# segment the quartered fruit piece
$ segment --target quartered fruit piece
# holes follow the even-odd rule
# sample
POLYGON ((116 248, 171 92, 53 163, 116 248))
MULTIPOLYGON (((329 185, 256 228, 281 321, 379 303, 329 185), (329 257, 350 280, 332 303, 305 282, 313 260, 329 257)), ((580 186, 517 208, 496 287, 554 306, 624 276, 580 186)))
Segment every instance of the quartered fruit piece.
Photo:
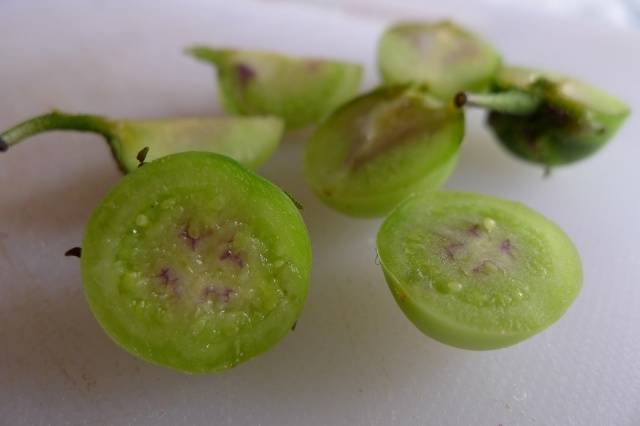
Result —
POLYGON ((94 315, 111 338, 132 354, 152 362, 186 372, 209 372, 228 368, 267 350, 284 337, 296 322, 307 295, 311 262, 311 250, 307 231, 297 208, 283 191, 226 157, 211 153, 192 152, 171 155, 152 162, 124 177, 106 197, 90 217, 82 247, 81 266, 85 292, 94 315))
POLYGON ((506 67, 497 75, 493 94, 477 94, 461 93, 456 96, 456 100, 459 105, 479 106, 489 110, 488 124, 492 129, 503 146, 518 157, 543 165, 548 168, 574 162, 590 156, 605 145, 612 137, 628 116, 630 111, 628 106, 618 99, 599 89, 573 78, 554 73, 515 67, 506 67))
POLYGON ((380 261, 388 284, 398 304, 410 320, 424 333, 444 343, 461 348, 481 350, 505 347, 521 341, 541 331, 559 319, 577 296, 581 287, 582 275, 579 256, 573 244, 560 228, 538 213, 521 204, 482 195, 450 192, 430 192, 409 198, 395 209, 384 222, 378 234, 377 244, 380 261))
POLYGON ((236 114, 266 114, 278 116, 284 119, 288 129, 298 128, 318 122, 336 108, 357 94, 362 75, 362 67, 356 64, 332 60, 309 58, 297 58, 275 53, 249 50, 215 49, 203 47, 193 47, 186 51, 194 57, 214 65, 217 71, 220 96, 223 105, 228 112, 236 114))
POLYGON ((488 88, 501 64, 501 57, 494 48, 475 34, 450 21, 438 22, 411 22, 399 23, 387 29, 380 40, 378 48, 378 65, 383 80, 387 83, 421 82, 426 84, 434 94, 448 100, 461 90, 472 90, 479 91, 488 88))
POLYGON ((353 100, 336 111, 316 130, 308 144, 304 162, 306 180, 317 195, 330 206, 345 213, 356 216, 377 216, 385 214, 408 195, 415 191, 438 188, 448 177, 454 168, 464 131, 463 115, 451 104, 447 104, 432 96, 425 87, 416 85, 398 85, 380 88, 353 100))
POLYGON ((108 143, 121 170, 126 173, 135 170, 139 165, 141 160, 150 161, 170 154, 189 151, 203 151, 219 153, 231 157, 245 166, 255 168, 268 159, 280 143, 284 129, 283 121, 276 117, 222 117, 200 118, 181 118, 157 120, 112 120, 101 116, 91 115, 70 114, 59 112, 52 112, 26 121, 0 134, 0 143, 4 143, 5 150, 31 136, 51 130, 70 130, 96 133, 102 135, 108 143), (142 150, 147 158, 138 158, 142 150))

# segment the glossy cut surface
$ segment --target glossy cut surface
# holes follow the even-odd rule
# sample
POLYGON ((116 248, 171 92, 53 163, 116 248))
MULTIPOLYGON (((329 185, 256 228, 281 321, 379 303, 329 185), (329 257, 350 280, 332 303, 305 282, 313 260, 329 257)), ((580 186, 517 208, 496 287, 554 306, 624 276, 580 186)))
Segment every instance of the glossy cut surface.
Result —
POLYGON ((428 189, 435 189, 444 183, 455 167, 458 151, 464 132, 463 113, 456 108, 433 97, 425 87, 418 85, 394 85, 380 88, 356 98, 335 112, 317 128, 308 143, 305 154, 304 172, 307 181, 321 200, 337 210, 355 216, 380 216, 388 212, 405 197, 413 192, 428 189))
POLYGON ((211 64, 216 67, 221 103, 229 113, 245 115, 266 114, 280 116, 285 122, 288 129, 303 127, 318 122, 357 93, 362 76, 362 68, 359 64, 328 59, 295 57, 277 53, 253 50, 221 49, 202 47, 193 47, 186 51, 194 57, 211 64))
POLYGON ((424 333, 446 344, 468 349, 494 349, 515 344, 541 331, 559 319, 577 296, 581 287, 582 273, 580 258, 572 242, 560 228, 538 213, 521 204, 483 195, 452 192, 431 192, 414 196, 401 204, 387 217, 378 234, 377 247, 384 274, 397 303, 411 321, 424 333))
POLYGON ((168 156, 149 163, 124 178, 110 192, 91 216, 83 242, 81 264, 85 293, 94 315, 110 337, 132 354, 152 362, 186 372, 209 372, 228 368, 267 350, 288 333, 301 311, 308 289, 311 260, 311 250, 306 228, 297 209, 286 194, 277 187, 223 156, 206 153, 185 153, 168 156))

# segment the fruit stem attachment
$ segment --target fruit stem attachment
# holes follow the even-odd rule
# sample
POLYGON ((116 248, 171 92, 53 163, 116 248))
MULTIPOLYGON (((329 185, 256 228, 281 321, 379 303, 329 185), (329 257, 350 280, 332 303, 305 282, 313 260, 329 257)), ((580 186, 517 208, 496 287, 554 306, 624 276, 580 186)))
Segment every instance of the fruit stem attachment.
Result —
POLYGON ((113 123, 103 117, 94 115, 87 115, 69 114, 56 111, 32 118, 17 125, 0 134, 0 152, 6 151, 12 146, 31 136, 44 132, 54 130, 72 130, 97 133, 105 137, 109 142, 114 138, 113 123))
POLYGON ((527 115, 533 113, 541 105, 541 98, 532 94, 517 90, 511 90, 498 93, 474 93, 460 92, 455 95, 454 100, 454 104, 459 108, 467 106, 484 108, 503 113, 515 115, 527 115))

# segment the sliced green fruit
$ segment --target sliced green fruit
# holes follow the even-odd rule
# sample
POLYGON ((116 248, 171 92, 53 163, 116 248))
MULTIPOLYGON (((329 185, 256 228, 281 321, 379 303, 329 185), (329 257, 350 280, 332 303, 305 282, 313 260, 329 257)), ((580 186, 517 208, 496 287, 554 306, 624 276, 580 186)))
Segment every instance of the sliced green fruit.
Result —
POLYGON ((94 315, 110 337, 132 354, 152 362, 186 372, 209 372, 228 368, 267 350, 284 337, 297 320, 307 295, 311 262, 311 250, 307 231, 297 208, 283 191, 226 157, 211 153, 191 152, 167 156, 152 162, 124 177, 106 197, 91 216, 83 242, 81 264, 85 293, 94 315))
POLYGON ((230 157, 251 168, 256 168, 270 156, 280 143, 284 129, 283 121, 276 117, 222 117, 200 118, 181 118, 158 120, 111 120, 100 116, 72 114, 53 112, 26 121, 0 134, 0 145, 5 144, 5 150, 29 137, 46 131, 57 130, 72 130, 97 133, 102 135, 108 143, 119 166, 126 173, 135 170, 139 164, 138 153, 147 148, 146 160, 150 161, 169 154, 190 151, 203 151, 219 153, 230 157))
POLYGON ((345 213, 356 216, 380 216, 388 212, 411 192, 438 188, 448 177, 455 166, 464 131, 463 115, 453 105, 447 104, 432 96, 425 87, 417 85, 397 85, 380 88, 357 98, 340 108, 318 127, 308 143, 304 162, 306 180, 317 195, 328 205, 345 213))
POLYGON ((517 67, 505 67, 497 76, 493 94, 470 94, 458 95, 458 103, 487 108, 491 111, 488 118, 488 123, 503 146, 520 158, 550 167, 571 163, 590 156, 601 148, 609 141, 626 119, 630 111, 628 106, 618 99, 599 89, 578 80, 560 74, 517 67))
POLYGON ((228 112, 236 114, 266 114, 278 116, 285 120, 287 129, 299 128, 319 121, 357 93, 362 75, 362 67, 357 64, 333 60, 310 58, 296 58, 276 53, 248 50, 215 49, 203 47, 193 47, 186 51, 196 58, 212 64, 216 67, 221 101, 228 112))
POLYGON ((499 68, 501 63, 500 55, 493 47, 476 35, 451 21, 441 21, 439 22, 409 22, 399 23, 386 30, 380 40, 378 48, 378 65, 383 80, 388 83, 422 82, 429 86, 431 92, 447 100, 459 91, 468 90, 480 91, 488 88, 499 68))
POLYGON ((388 284, 398 304, 410 320, 424 333, 444 343, 461 348, 481 350, 505 347, 521 341, 541 331, 559 319, 577 296, 581 287, 582 275, 579 256, 571 241, 560 228, 538 213, 521 204, 482 195, 450 192, 430 192, 411 197, 398 206, 386 219, 377 236, 379 258, 388 284))

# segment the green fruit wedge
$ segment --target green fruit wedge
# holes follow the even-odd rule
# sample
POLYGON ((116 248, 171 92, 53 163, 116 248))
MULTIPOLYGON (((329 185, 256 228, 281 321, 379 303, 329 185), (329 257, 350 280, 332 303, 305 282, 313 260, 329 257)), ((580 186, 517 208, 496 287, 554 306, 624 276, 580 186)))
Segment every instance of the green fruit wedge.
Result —
POLYGON ((548 168, 575 162, 590 156, 600 149, 613 137, 630 113, 629 107, 617 98, 597 88, 573 78, 559 74, 517 67, 504 67, 497 76, 493 92, 489 94, 458 94, 458 103, 482 107, 489 110, 488 124, 504 147, 520 158, 543 165, 548 168))
POLYGON ((357 94, 362 75, 362 67, 357 64, 333 60, 310 58, 297 58, 275 53, 249 50, 214 49, 203 47, 193 47, 186 51, 193 56, 214 65, 217 70, 219 88, 222 104, 228 112, 241 115, 267 114, 281 117, 289 129, 299 128, 318 122, 336 108, 357 94))
POLYGON ((123 172, 127 173, 136 169, 142 160, 150 161, 170 154, 191 151, 202 151, 219 153, 230 157, 250 168, 256 168, 270 157, 281 141, 284 129, 283 121, 276 117, 221 117, 199 118, 180 118, 156 120, 113 120, 94 115, 84 115, 53 112, 26 121, 0 134, 0 149, 4 146, 5 150, 31 136, 51 130, 71 130, 97 133, 103 136, 109 145, 118 164, 123 172), (144 150, 146 158, 140 158, 139 153, 144 150))
POLYGON ((419 82, 426 84, 432 93, 448 100, 458 91, 467 90, 481 91, 488 88, 499 68, 501 63, 500 55, 493 47, 476 35, 451 21, 442 21, 438 22, 409 22, 399 23, 387 29, 380 40, 378 48, 378 64, 381 76, 386 83, 396 83, 419 82))
POLYGON ((189 373, 211 372, 231 367, 269 349, 285 336, 297 320, 307 295, 311 262, 311 248, 306 228, 296 207, 283 191, 226 157, 211 153, 194 152, 170 155, 152 162, 124 177, 106 197, 91 216, 83 242, 81 264, 85 293, 95 317, 110 337, 129 352, 148 361, 189 373))
POLYGON ((404 198, 413 192, 438 188, 448 177, 454 169, 464 132, 464 117, 457 108, 432 96, 425 87, 417 85, 398 85, 380 88, 353 100, 336 111, 318 127, 308 143, 304 162, 306 180, 320 199, 333 208, 352 216, 379 216, 387 213, 404 198))
POLYGON ((541 331, 559 319, 577 296, 581 287, 582 275, 579 256, 573 244, 560 228, 538 213, 521 204, 482 195, 450 192, 431 192, 411 197, 398 206, 386 219, 377 236, 378 255, 388 284, 398 304, 410 320, 424 333, 444 343, 461 348, 480 350, 499 348, 515 344, 541 331))

